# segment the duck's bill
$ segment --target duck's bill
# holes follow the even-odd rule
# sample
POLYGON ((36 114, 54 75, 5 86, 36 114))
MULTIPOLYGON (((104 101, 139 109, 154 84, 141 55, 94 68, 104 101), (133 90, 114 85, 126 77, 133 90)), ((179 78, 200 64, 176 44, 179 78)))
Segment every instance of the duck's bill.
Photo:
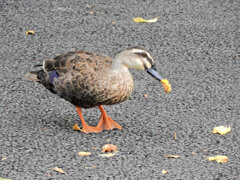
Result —
POLYGON ((171 92, 172 88, 171 90, 171 85, 167 79, 163 79, 158 73, 154 67, 154 66, 152 67, 147 69, 147 72, 152 76, 161 82, 166 93, 167 93, 171 92))
POLYGON ((163 79, 158 73, 155 69, 154 67, 150 67, 152 68, 148 68, 147 71, 149 74, 155 78, 160 81, 163 79))

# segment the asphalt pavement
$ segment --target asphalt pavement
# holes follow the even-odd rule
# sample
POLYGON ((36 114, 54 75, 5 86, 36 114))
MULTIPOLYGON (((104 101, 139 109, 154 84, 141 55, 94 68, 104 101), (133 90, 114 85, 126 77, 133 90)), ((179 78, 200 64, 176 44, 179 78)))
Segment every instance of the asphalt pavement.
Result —
MULTIPOLYGON (((115 0, 64 0, 60 1, 48 0, 1 0, 0 5, 0 110, 0 177, 14 179, 122 179, 191 179, 231 180, 240 178, 240 29, 240 0, 203 0, 177 0, 173 1, 155 0, 138 1, 124 0, 119 1, 115 0), (42 85, 26 80, 24 75, 44 59, 48 58, 77 49, 105 54, 112 57, 120 51, 130 46, 139 46, 149 49, 155 59, 158 72, 170 81, 173 91, 169 94, 164 93, 161 84, 143 71, 131 70, 135 81, 135 89, 129 100, 117 105, 105 107, 109 115, 122 126, 123 130, 104 131, 98 134, 85 134, 78 131, 73 131, 72 126, 77 122, 80 126, 80 121, 73 105, 49 92, 42 85), (119 149, 113 157, 100 157, 102 146, 110 143, 116 145, 119 149), (212 128, 222 125, 231 127, 231 131, 225 135, 211 134, 212 128), (226 155, 229 159, 228 163, 208 162, 207 157, 215 155, 226 155), (157 23, 136 23, 131 19, 135 17, 142 17, 148 19, 159 17, 157 23), (81 151, 91 152, 90 156, 81 157, 76 154, 81 151), (60 168, 67 174, 62 174, 53 170, 54 166, 60 168), (35 30, 34 35, 28 35, 24 33, 29 30, 35 30), (167 155, 179 155, 181 158, 166 158, 167 155), (169 174, 163 174, 161 170, 166 170, 169 174)), ((84 110, 84 116, 89 124, 96 125, 101 114, 97 108, 84 110)))

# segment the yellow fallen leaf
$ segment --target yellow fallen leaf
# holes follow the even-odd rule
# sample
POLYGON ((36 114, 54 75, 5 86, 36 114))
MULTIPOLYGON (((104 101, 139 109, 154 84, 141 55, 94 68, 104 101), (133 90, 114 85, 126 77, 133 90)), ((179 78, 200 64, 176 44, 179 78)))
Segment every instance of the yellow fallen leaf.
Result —
POLYGON ((111 157, 115 155, 115 153, 108 153, 106 154, 99 154, 99 156, 106 157, 111 157))
POLYGON ((31 35, 35 33, 35 31, 31 30, 27 31, 26 30, 26 35, 31 35))
POLYGON ((54 167, 53 170, 62 174, 68 174, 62 170, 62 169, 58 167, 54 167))
POLYGON ((166 93, 170 93, 172 91, 171 86, 171 85, 167 79, 162 79, 161 82, 164 89, 166 93))
POLYGON ((177 138, 177 133, 175 131, 174 136, 175 141, 177 138))
POLYGON ((219 163, 227 163, 229 160, 230 159, 226 156, 220 155, 216 155, 218 156, 214 156, 208 157, 209 162, 210 161, 215 161, 219 163))
POLYGON ((73 127, 73 129, 77 131, 81 131, 81 130, 77 124, 76 123, 73 127))
POLYGON ((162 170, 162 174, 168 174, 169 172, 165 170, 162 170))
POLYGON ((91 152, 80 152, 79 151, 78 156, 87 156, 91 155, 91 152))
POLYGON ((2 157, 1 161, 2 159, 3 161, 8 159, 6 158, 8 157, 2 157))
POLYGON ((106 152, 115 151, 119 148, 118 147, 112 144, 107 144, 102 147, 102 152, 106 152))
POLYGON ((137 18, 133 18, 133 21, 137 23, 150 23, 157 22, 159 17, 155 17, 157 18, 147 20, 140 17, 135 17, 137 18))
POLYGON ((180 158, 180 156, 178 155, 167 155, 166 158, 180 158))
POLYGON ((217 134, 225 135, 225 133, 226 135, 229 131, 230 133, 231 127, 219 126, 217 127, 215 127, 212 132, 212 133, 217 134))

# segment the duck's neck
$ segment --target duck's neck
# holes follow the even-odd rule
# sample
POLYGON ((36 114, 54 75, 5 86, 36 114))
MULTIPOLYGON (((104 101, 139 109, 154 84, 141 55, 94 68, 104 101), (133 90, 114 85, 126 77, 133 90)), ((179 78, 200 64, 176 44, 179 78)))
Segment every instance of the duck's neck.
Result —
POLYGON ((117 54, 119 55, 115 55, 117 56, 113 59, 111 67, 111 70, 114 70, 112 71, 119 70, 117 71, 122 70, 127 70, 128 72, 128 67, 123 63, 126 57, 122 56, 120 55, 122 54, 117 54))

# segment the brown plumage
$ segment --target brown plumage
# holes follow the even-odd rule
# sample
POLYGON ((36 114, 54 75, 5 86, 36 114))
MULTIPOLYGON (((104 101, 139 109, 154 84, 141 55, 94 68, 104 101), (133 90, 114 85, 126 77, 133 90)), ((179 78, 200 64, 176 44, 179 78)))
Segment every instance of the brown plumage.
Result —
POLYGON ((115 128, 121 129, 121 127, 108 116, 101 105, 112 105, 127 100, 131 94, 133 89, 133 78, 127 68, 146 69, 150 69, 154 62, 152 57, 149 52, 141 48, 132 47, 121 52, 113 59, 107 56, 81 51, 70 52, 65 54, 60 55, 52 59, 45 60, 43 63, 43 68, 39 71, 34 71, 27 74, 26 77, 31 80, 37 81, 43 85, 53 93, 57 94, 77 107, 78 112, 82 121, 83 127, 82 131, 86 133, 99 132, 104 129, 108 129, 109 130, 115 128), (88 126, 84 121, 81 114, 81 108, 91 108, 96 106, 100 107, 102 114, 100 121, 96 127, 88 126))

